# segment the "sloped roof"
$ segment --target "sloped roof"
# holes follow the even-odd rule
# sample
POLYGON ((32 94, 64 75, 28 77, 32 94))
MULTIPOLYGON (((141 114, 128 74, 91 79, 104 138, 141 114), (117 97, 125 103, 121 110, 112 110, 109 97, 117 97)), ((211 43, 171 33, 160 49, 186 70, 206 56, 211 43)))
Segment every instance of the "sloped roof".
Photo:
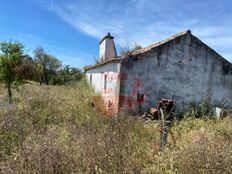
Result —
MULTIPOLYGON (((169 42, 179 37, 184 36, 188 34, 192 36, 202 44, 212 51, 213 52, 218 55, 218 59, 222 61, 222 62, 227 64, 228 65, 232 66, 232 63, 228 61, 228 60, 223 57, 213 49, 203 42, 198 38, 195 36, 191 34, 191 30, 187 30, 187 31, 180 32, 162 41, 158 42, 146 47, 140 49, 132 52, 129 56, 129 57, 131 56, 132 57, 137 55, 142 54, 149 51, 153 49, 169 42)), ((125 56, 124 58, 126 58, 125 56)))
POLYGON ((218 55, 218 59, 222 61, 225 65, 232 66, 232 63, 228 61, 228 60, 223 57, 213 49, 199 39, 193 35, 192 35, 190 30, 188 30, 176 34, 171 37, 168 38, 162 41, 155 43, 151 45, 134 51, 130 53, 129 54, 122 57, 118 57, 114 58, 101 62, 98 63, 94 65, 84 67, 85 71, 98 67, 104 65, 108 63, 115 62, 119 62, 134 56, 148 52, 153 49, 160 46, 165 44, 173 40, 182 36, 188 35, 188 34, 192 36, 202 44, 204 45, 213 52, 213 53, 218 55))
POLYGON ((90 65, 85 67, 84 69, 85 71, 98 67, 106 64, 112 62, 118 62, 122 60, 119 56, 118 58, 113 58, 108 60, 102 61, 98 63, 97 63, 94 65, 90 65))
POLYGON ((191 34, 191 31, 189 30, 185 31, 184 31, 176 34, 171 37, 168 38, 162 41, 158 42, 146 47, 140 49, 132 52, 130 55, 127 55, 122 57, 114 58, 101 62, 97 63, 98 64, 88 66, 84 68, 86 70, 84 71, 92 69, 96 67, 101 66, 110 62, 123 60, 123 59, 128 57, 133 56, 144 53, 151 50, 152 49, 159 46, 171 41, 172 40, 173 40, 179 37, 184 35, 191 34))
POLYGON ((172 40, 173 40, 179 37, 184 35, 191 34, 191 31, 189 30, 181 32, 180 32, 174 35, 173 36, 166 39, 162 41, 158 42, 146 47, 136 50, 131 53, 132 56, 144 53, 151 50, 152 49, 159 46, 169 42, 172 40))

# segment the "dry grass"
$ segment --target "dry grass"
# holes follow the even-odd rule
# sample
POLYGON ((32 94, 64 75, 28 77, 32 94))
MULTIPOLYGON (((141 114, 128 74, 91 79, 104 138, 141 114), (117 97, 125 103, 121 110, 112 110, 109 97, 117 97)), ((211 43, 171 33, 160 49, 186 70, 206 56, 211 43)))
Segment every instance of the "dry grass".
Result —
POLYGON ((159 125, 152 122, 148 122, 129 116, 123 114, 116 118, 104 118, 98 115, 95 109, 91 106, 92 98, 92 94, 85 81, 72 86, 41 86, 34 84, 26 84, 21 87, 19 91, 14 91, 14 100, 15 104, 10 107, 4 104, 6 100, 5 92, 1 86, 0 93, 0 173, 195 173, 232 173, 232 120, 229 118, 221 121, 197 119, 187 119, 173 126, 169 138, 169 143, 163 152, 160 152, 159 125))

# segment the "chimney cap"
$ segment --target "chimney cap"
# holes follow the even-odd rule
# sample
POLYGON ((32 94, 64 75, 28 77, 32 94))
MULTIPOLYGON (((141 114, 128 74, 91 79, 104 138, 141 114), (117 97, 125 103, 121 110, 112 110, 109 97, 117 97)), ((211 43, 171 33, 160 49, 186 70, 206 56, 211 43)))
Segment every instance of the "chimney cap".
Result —
POLYGON ((191 30, 189 28, 187 31, 188 34, 191 34, 191 30))
POLYGON ((100 42, 100 45, 105 39, 109 38, 110 39, 114 39, 113 35, 112 37, 109 31, 108 34, 104 37, 103 38, 100 42))

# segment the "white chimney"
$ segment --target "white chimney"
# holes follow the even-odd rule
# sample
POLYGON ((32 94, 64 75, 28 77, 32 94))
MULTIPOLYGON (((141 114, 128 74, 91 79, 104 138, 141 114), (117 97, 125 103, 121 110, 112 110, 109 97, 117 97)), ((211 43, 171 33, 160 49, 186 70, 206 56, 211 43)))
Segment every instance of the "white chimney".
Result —
POLYGON ((114 37, 111 36, 109 32, 108 33, 100 42, 100 61, 104 61, 114 58, 118 57, 117 56, 116 50, 114 42, 114 37))

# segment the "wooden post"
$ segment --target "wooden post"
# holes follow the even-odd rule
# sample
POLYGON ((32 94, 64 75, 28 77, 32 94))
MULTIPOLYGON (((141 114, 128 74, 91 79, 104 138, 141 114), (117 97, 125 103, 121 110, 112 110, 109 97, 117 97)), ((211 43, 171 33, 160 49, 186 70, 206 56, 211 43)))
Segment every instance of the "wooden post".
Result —
POLYGON ((164 147, 167 143, 168 132, 166 128, 165 127, 165 119, 164 114, 162 108, 160 108, 161 118, 161 130, 160 137, 161 135, 160 140, 160 146, 162 152, 164 148, 164 147))
POLYGON ((12 104, 12 97, 11 84, 9 82, 7 85, 8 93, 9 101, 9 105, 12 104))

